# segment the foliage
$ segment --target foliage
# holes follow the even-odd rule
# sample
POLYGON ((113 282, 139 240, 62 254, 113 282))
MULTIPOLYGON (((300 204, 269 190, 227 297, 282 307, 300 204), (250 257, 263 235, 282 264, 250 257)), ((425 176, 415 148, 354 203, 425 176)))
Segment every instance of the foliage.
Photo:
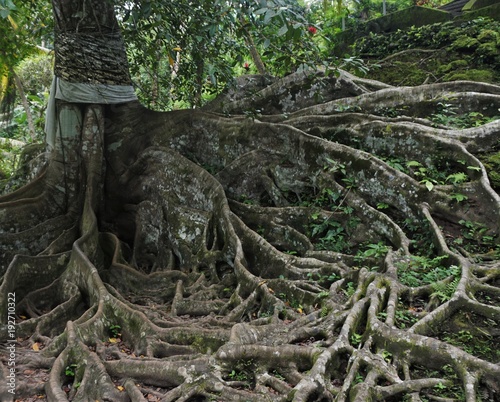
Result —
POLYGON ((39 2, 16 2, 15 7, 13 2, 9 0, 2 0, 2 4, 0 4, 0 17, 2 17, 0 27, 0 62, 0 72, 3 74, 13 69, 27 57, 37 52, 37 45, 43 44, 43 42, 52 36, 51 12, 50 3, 45 1, 39 2))
POLYGON ((121 334, 121 326, 116 324, 114 324, 109 326, 108 330, 112 338, 118 338, 121 334))
MULTIPOLYGON (((4 127, 0 129, 0 136, 8 138, 13 138, 29 143, 33 141, 29 132, 27 120, 27 111, 21 106, 16 106, 12 112, 11 118, 10 122, 4 124, 4 127)), ((39 95, 28 95, 27 98, 30 112, 34 120, 36 134, 35 141, 43 142, 44 136, 45 113, 47 106, 49 93, 47 92, 39 95)))
POLYGON ((403 329, 408 328, 418 321, 418 318, 412 309, 406 308, 403 303, 399 302, 397 307, 398 307, 395 313, 395 322, 397 327, 403 329))
POLYGON ((130 57, 132 73, 136 81, 140 97, 147 105, 156 109, 164 109, 179 106, 200 106, 206 98, 221 92, 235 75, 257 71, 256 60, 262 60, 270 74, 282 75, 303 67, 321 62, 313 38, 315 31, 306 17, 306 10, 293 0, 262 0, 254 2, 224 1, 201 1, 194 4, 188 1, 179 2, 135 0, 119 2, 118 7, 130 57))
POLYGON ((412 255, 408 259, 397 262, 398 272, 398 277, 403 284, 408 286, 415 287, 427 284, 431 284, 449 277, 451 276, 456 277, 460 274, 460 268, 454 265, 447 266, 442 263, 448 257, 445 255, 432 258, 421 256, 412 255))
POLYGON ((9 17, 10 13, 17 9, 16 8, 16 7, 12 0, 0 0, 0 17, 5 19, 9 17))
POLYGON ((496 252, 500 251, 498 240, 498 235, 491 234, 488 228, 483 224, 478 222, 474 222, 463 219, 459 221, 461 228, 462 237, 458 237, 453 240, 453 245, 462 247, 469 252, 474 253, 488 253, 496 250, 496 252))
POLYGON ((376 244, 369 244, 366 246, 366 250, 362 252, 362 256, 365 257, 372 257, 377 258, 384 257, 387 253, 389 251, 389 247, 381 242, 380 242, 376 244))
POLYGON ((439 102, 437 105, 437 112, 430 116, 430 120, 437 124, 447 126, 458 128, 466 128, 477 127, 486 124, 495 120, 500 119, 500 116, 488 117, 477 111, 460 114, 456 114, 454 105, 444 102, 439 102))
POLYGON ((0 180, 5 179, 11 176, 15 172, 21 151, 21 147, 17 146, 13 146, 10 141, 0 142, 0 180))
POLYGON ((441 282, 435 282, 431 284, 433 292, 431 295, 437 297, 442 303, 447 301, 451 299, 451 298, 455 292, 458 285, 459 279, 460 278, 456 277, 449 283, 441 282))
POLYGON ((227 375, 228 379, 232 381, 246 382, 249 387, 252 380, 253 382, 254 376, 255 362, 251 359, 246 360, 238 360, 235 365, 234 369, 231 370, 227 375))
POLYGON ((351 336, 350 340, 352 345, 355 346, 357 346, 361 344, 363 336, 361 334, 353 333, 351 336))
POLYGON ((45 96, 43 90, 38 91, 33 88, 41 86, 37 81, 43 74, 47 83, 51 80, 51 72, 50 61, 43 69, 40 63, 42 59, 48 60, 46 56, 39 56, 39 49, 52 34, 51 25, 48 21, 51 14, 51 8, 49 3, 45 1, 39 2, 17 2, 15 7, 11 1, 0 3, 1 16, 7 20, 0 20, 0 75, 0 109, 4 114, 1 119, 8 121, 0 125, 0 133, 2 137, 14 138, 24 141, 32 141, 42 138, 45 106, 45 96), (25 94, 26 90, 23 84, 23 80, 30 81, 27 98, 25 94))
POLYGON ((500 22, 485 18, 479 18, 474 20, 462 22, 456 21, 426 25, 419 27, 413 27, 404 31, 400 30, 384 35, 376 34, 372 33, 368 36, 358 40, 354 46, 356 53, 363 54, 365 53, 381 55, 385 56, 392 53, 414 48, 435 49, 439 49, 449 45, 451 49, 468 49, 473 50, 478 47, 480 43, 485 43, 491 40, 497 40, 496 35, 492 36, 486 33, 497 32, 500 22))
POLYGON ((66 376, 71 378, 75 377, 76 371, 76 370, 78 366, 77 364, 69 364, 65 369, 65 374, 66 376))
POLYGON ((461 348, 468 353, 481 358, 484 358, 491 361, 496 361, 500 355, 497 349, 495 341, 489 334, 485 333, 474 334, 469 330, 461 330, 457 332, 445 332, 442 338, 448 343, 461 348))
POLYGON ((53 72, 53 54, 39 53, 31 56, 21 61, 17 67, 16 71, 23 84, 24 89, 27 94, 39 95, 49 91, 52 82, 53 72))
POLYGON ((478 18, 470 21, 463 21, 459 20, 410 28, 404 31, 400 30, 384 34, 378 34, 372 33, 357 40, 352 49, 352 53, 361 57, 374 59, 378 65, 381 58, 386 58, 391 55, 400 54, 382 63, 382 69, 369 71, 369 77, 396 85, 414 85, 421 84, 425 79, 450 81, 464 79, 496 83, 500 78, 500 41, 497 36, 500 31, 500 22, 485 18, 478 18), (409 50, 423 50, 428 52, 434 49, 434 53, 408 53, 409 50))
POLYGON ((326 250, 338 252, 348 252, 352 246, 349 241, 349 230, 355 228, 359 223, 359 218, 353 215, 353 207, 339 205, 332 207, 334 212, 340 213, 339 218, 342 216, 342 220, 333 219, 333 214, 327 218, 320 216, 317 212, 311 215, 311 221, 309 225, 310 236, 318 250, 326 250))
POLYGON ((45 112, 47 107, 49 95, 49 89, 52 79, 52 56, 44 53, 40 54, 35 53, 21 61, 15 70, 23 86, 29 110, 17 102, 14 106, 8 119, 0 128, 0 136, 8 138, 13 138, 28 143, 32 142, 33 140, 43 142, 44 136, 45 112), (27 121, 29 112, 34 124, 36 136, 32 138, 27 121))

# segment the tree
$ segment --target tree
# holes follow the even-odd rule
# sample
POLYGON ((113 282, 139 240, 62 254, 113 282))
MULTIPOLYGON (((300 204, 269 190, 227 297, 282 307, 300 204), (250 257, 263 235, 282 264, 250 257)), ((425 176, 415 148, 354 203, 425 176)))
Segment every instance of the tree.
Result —
POLYGON ((192 107, 201 107, 205 98, 218 94, 226 86, 232 83, 235 69, 241 71, 246 67, 248 73, 257 72, 261 74, 283 75, 306 65, 318 64, 318 49, 309 30, 310 24, 305 15, 305 8, 298 5, 296 0, 255 1, 251 2, 217 0, 213 1, 199 1, 195 5, 189 1, 173 3, 169 1, 146 2, 140 1, 119 1, 118 8, 132 60, 142 61, 131 65, 140 100, 157 110, 166 110, 182 104, 192 107))
POLYGON ((235 400, 358 401, 432 398, 498 399, 499 266, 498 262, 499 196, 490 186, 485 168, 476 156, 496 146, 500 121, 464 131, 433 123, 427 118, 443 101, 458 113, 480 112, 494 117, 500 104, 500 87, 488 84, 461 82, 399 88, 341 73, 339 77, 312 71, 296 73, 259 89, 258 85, 227 94, 205 109, 160 113, 147 110, 134 100, 116 104, 83 103, 77 98, 84 82, 105 98, 110 89, 127 89, 130 82, 122 45, 110 2, 55 0, 56 40, 56 75, 73 85, 72 100, 57 100, 57 133, 46 169, 25 187, 0 198, 0 307, 4 348, 1 388, 3 401, 12 395, 11 368, 15 368, 16 399, 45 395, 49 401, 235 400))
POLYGON ((16 8, 12 1, 5 1, 0 4, 1 23, 0 28, 1 37, 0 42, 2 50, 0 53, 0 105, 2 112, 7 111, 8 114, 13 102, 16 97, 16 91, 25 111, 29 134, 33 141, 36 137, 36 133, 34 121, 26 94, 22 83, 18 75, 15 70, 21 62, 31 55, 46 50, 40 47, 38 49, 32 40, 33 29, 24 29, 23 26, 27 19, 27 15, 30 10, 29 5, 23 4, 20 8, 16 8))

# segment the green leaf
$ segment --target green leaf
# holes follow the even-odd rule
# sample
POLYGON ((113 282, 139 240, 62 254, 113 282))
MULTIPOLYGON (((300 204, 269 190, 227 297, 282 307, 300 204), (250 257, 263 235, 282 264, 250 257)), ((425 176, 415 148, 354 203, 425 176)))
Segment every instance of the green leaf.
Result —
POLYGON ((456 200, 457 202, 461 202, 468 199, 468 197, 462 194, 458 193, 455 193, 450 195, 450 198, 456 200))
POLYGON ((0 17, 5 18, 7 18, 10 14, 11 11, 16 10, 16 7, 14 3, 10 0, 3 0, 1 1, 0 2, 0 17))
POLYGON ((274 10, 269 9, 265 14, 264 18, 264 22, 265 24, 269 24, 269 23, 273 17, 277 14, 274 10))
POLYGON ((285 25, 283 26, 279 29, 279 30, 277 34, 277 36, 281 36, 285 35, 288 31, 288 27, 285 25))
POLYGON ((434 185, 431 181, 427 181, 426 179, 425 184, 426 188, 430 191, 432 191, 434 187, 434 185))
POLYGON ((446 178, 446 181, 450 181, 454 184, 459 184, 467 180, 468 178, 468 177, 465 173, 461 172, 457 173, 451 174, 446 178))

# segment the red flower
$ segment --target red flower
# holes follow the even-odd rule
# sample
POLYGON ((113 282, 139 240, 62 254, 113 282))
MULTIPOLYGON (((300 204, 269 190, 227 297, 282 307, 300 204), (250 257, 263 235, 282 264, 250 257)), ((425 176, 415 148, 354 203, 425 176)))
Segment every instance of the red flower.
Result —
POLYGON ((308 29, 309 32, 313 35, 317 33, 317 29, 313 26, 309 26, 308 29))
POLYGON ((248 62, 245 62, 243 66, 244 69, 248 71, 250 68, 250 66, 248 62))

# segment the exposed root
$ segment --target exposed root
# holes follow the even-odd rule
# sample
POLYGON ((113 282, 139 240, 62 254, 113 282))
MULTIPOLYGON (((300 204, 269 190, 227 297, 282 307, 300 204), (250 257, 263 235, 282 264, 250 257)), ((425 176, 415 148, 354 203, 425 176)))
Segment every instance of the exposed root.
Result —
MULTIPOLYGON (((498 400, 500 303, 498 249, 500 222, 500 197, 489 185, 488 172, 475 155, 493 145, 498 137, 498 122, 464 130, 435 125, 428 119, 437 103, 445 99, 465 111, 495 114, 500 106, 500 88, 493 85, 462 82, 397 89, 343 75, 337 79, 319 74, 323 85, 331 85, 329 102, 256 120, 190 111, 163 114, 150 112, 133 103, 112 108, 63 106, 63 117, 72 122, 80 112, 82 123, 68 139, 63 138, 44 173, 27 186, 0 199, 0 311, 9 311, 15 293, 15 334, 2 312, 2 364, 0 392, 8 398, 5 380, 9 373, 9 333, 16 339, 17 400, 40 396, 48 400, 171 401, 220 400, 278 401, 461 400, 498 400), (386 117, 379 113, 382 108, 397 108, 399 117, 386 117)), ((230 105, 232 113, 264 105, 273 113, 284 105, 271 105, 277 85, 261 90, 254 105, 248 97, 230 105)))

